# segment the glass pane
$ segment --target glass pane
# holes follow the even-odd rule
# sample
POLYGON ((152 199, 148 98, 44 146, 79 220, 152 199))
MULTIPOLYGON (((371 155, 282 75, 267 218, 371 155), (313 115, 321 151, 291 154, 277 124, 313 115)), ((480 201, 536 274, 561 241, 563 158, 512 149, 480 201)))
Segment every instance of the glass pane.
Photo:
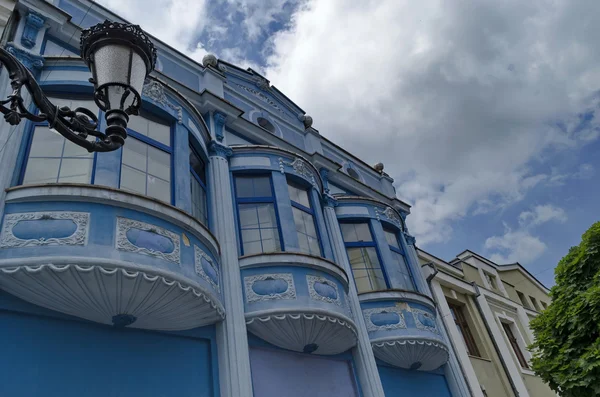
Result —
POLYGON ((394 261, 395 267, 399 270, 402 275, 403 280, 403 284, 402 289, 409 290, 411 291, 415 289, 411 275, 410 271, 406 262, 405 258, 402 254, 392 251, 391 254, 394 261))
POLYGON ((288 183, 288 189, 291 200, 308 208, 310 208, 310 202, 307 190, 289 182, 288 183))
POLYGON ((171 158, 170 154, 155 148, 151 146, 148 146, 148 173, 152 175, 160 178, 167 181, 170 181, 171 173, 171 158))
POLYGON ((360 293, 368 292, 372 290, 370 282, 370 280, 366 277, 355 278, 355 283, 357 288, 357 292, 360 293))
POLYGON ((368 242, 372 241, 372 239, 368 223, 341 223, 341 228, 345 243, 346 242, 368 242))
POLYGON ((399 245, 397 235, 395 232, 385 229, 384 228, 384 232, 386 240, 390 246, 392 246, 396 248, 400 248, 399 245))
POLYGON ((33 184, 56 183, 59 171, 60 159, 49 159, 39 158, 41 159, 30 158, 27 163, 26 170, 23 180, 23 184, 33 184))
POLYGON ((142 142, 133 138, 129 138, 123 148, 122 163, 139 170, 145 172, 147 168, 147 150, 148 146, 142 142))
POLYGON ((89 158, 93 157, 93 153, 88 152, 85 148, 79 146, 65 139, 64 141, 65 143, 63 156, 66 157, 74 157, 89 158))
POLYGON ((204 224, 208 223, 207 222, 207 206, 206 193, 203 188, 193 175, 191 175, 191 187, 192 209, 192 215, 197 219, 204 224))
POLYGON ((58 182, 69 183, 90 183, 93 164, 93 159, 63 159, 60 168, 60 172, 58 182))
POLYGON ((259 224, 261 228, 270 227, 276 227, 277 225, 275 213, 273 204, 256 204, 257 208, 259 220, 259 224))
POLYGON ((364 269, 365 267, 365 262, 363 258, 363 254, 361 249, 359 248, 348 248, 347 251, 349 259, 352 269, 364 269))
POLYGON ((258 213, 255 204, 240 204, 239 209, 240 225, 242 229, 251 228, 258 228, 258 213))
POLYGON ((308 238, 309 237, 304 234, 298 234, 299 250, 303 253, 310 254, 310 247, 309 243, 308 238))
POLYGON ((260 253, 262 252, 262 246, 260 238, 260 231, 257 229, 251 229, 249 230, 242 230, 243 251, 244 255, 248 255, 260 253))
POLYGON ((236 197, 253 197, 254 193, 253 192, 253 182, 251 177, 235 177, 236 191, 236 197))
POLYGON ((205 164, 195 153, 191 147, 190 148, 190 168, 193 170, 203 183, 206 183, 205 176, 205 164))
POLYGON ((167 146, 171 146, 171 135, 170 126, 162 124, 149 120, 148 121, 148 136, 153 139, 167 146))
POLYGON ((169 203, 171 202, 171 190, 169 181, 164 180, 153 176, 148 174, 147 179, 147 195, 163 201, 169 203))
POLYGON ((312 215, 304 212, 302 212, 302 214, 306 230, 306 234, 307 234, 312 237, 316 238, 317 236, 315 225, 315 223, 312 215))
POLYGON ((138 116, 132 116, 134 117, 130 117, 127 127, 127 128, 132 130, 140 134, 147 136, 148 134, 148 120, 142 117, 138 116))
POLYGON ((267 253, 268 252, 276 252, 281 250, 280 246, 279 235, 277 229, 272 228, 270 229, 260 229, 261 235, 263 248, 263 252, 267 253))
POLYGON ((300 233, 306 234, 306 228, 303 215, 303 211, 300 210, 296 208, 292 207, 296 230, 299 234, 300 233))
POLYGON ((48 127, 35 127, 33 138, 29 154, 30 157, 62 157, 63 146, 66 139, 64 138, 56 132, 51 131, 48 127))
POLYGON ((310 253, 313 255, 317 255, 320 256, 321 254, 321 252, 319 243, 318 239, 314 238, 308 237, 308 241, 310 253))
POLYGON ((121 172, 120 189, 129 190, 146 195, 146 174, 123 164, 121 172))
POLYGON ((270 180, 270 177, 266 176, 261 177, 257 177, 253 178, 254 180, 254 197, 271 197, 272 195, 270 180))

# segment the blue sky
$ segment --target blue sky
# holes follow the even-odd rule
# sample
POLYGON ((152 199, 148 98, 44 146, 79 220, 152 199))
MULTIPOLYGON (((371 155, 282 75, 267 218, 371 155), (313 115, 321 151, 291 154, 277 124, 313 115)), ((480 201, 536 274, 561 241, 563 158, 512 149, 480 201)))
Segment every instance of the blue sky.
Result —
POLYGON ((556 0, 484 2, 477 0, 427 0, 419 3, 409 0, 128 0, 103 0, 99 1, 199 62, 209 52, 224 60, 259 71, 313 117, 315 129, 369 163, 384 162, 386 171, 394 178, 399 197, 413 205, 409 226, 420 247, 448 260, 467 248, 502 263, 518 261, 548 286, 553 284, 553 268, 592 223, 599 220, 600 174, 600 125, 598 118, 600 79, 600 27, 593 18, 600 14, 600 1, 556 0))

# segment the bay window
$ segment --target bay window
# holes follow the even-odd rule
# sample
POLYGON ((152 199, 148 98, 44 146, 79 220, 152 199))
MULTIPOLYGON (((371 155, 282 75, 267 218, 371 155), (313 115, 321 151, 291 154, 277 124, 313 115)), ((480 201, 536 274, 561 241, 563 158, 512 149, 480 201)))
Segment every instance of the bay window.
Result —
POLYGON ((362 223, 341 223, 340 225, 358 293, 387 289, 387 285, 377 251, 376 245, 373 239, 370 227, 366 221, 362 223))
POLYGON ((295 183, 288 181, 288 190, 291 202, 294 221, 297 234, 300 252, 311 255, 321 256, 321 250, 316 226, 315 225, 314 215, 308 191, 295 183))
POLYGON ((192 216, 198 220, 204 225, 208 225, 208 213, 207 204, 205 163, 190 144, 190 156, 189 160, 190 164, 191 192, 192 212, 192 216))
POLYGON ((397 232, 391 229, 384 227, 384 232, 386 240, 389 246, 391 256, 393 263, 394 269, 398 270, 402 276, 402 282, 401 289, 409 291, 415 291, 415 286, 413 278, 409 268, 407 259, 399 241, 397 232))
POLYGON ((128 137, 126 145, 123 146, 122 153, 120 184, 121 189, 138 193, 149 196, 168 203, 172 202, 171 176, 172 172, 171 161, 171 127, 143 117, 132 117, 128 126, 128 137))
POLYGON ((270 176, 248 176, 240 175, 235 177, 235 192, 241 241, 241 255, 247 255, 272 252, 278 252, 282 250, 281 237, 277 219, 275 200, 270 176))

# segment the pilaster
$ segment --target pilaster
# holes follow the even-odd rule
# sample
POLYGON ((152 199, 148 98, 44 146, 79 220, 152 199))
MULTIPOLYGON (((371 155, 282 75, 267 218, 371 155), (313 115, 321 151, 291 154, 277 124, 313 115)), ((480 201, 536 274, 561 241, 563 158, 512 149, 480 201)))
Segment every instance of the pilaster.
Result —
POLYGON ((221 249, 221 267, 223 291, 223 299, 226 315, 225 320, 217 325, 217 334, 220 388, 222 397, 253 397, 248 343, 239 266, 231 184, 228 159, 233 154, 230 148, 213 141, 209 147, 208 181, 210 188, 211 223, 213 231, 219 242, 221 249))
POLYGON ((354 320, 357 326, 358 338, 358 344, 353 350, 353 356, 362 390, 363 397, 383 397, 385 396, 374 357, 357 293, 356 286, 352 279, 352 271, 347 256, 343 239, 335 211, 334 207, 335 201, 332 196, 327 195, 324 200, 324 211, 325 222, 329 231, 333 251, 336 261, 346 272, 351 279, 349 286, 349 292, 348 297, 351 309, 354 314, 354 320))
POLYGON ((524 329, 525 329, 527 336, 529 340, 528 342, 529 344, 533 343, 535 338, 531 329, 529 326, 529 318, 526 312, 523 307, 519 306, 517 306, 517 313, 519 320, 522 324, 524 329))

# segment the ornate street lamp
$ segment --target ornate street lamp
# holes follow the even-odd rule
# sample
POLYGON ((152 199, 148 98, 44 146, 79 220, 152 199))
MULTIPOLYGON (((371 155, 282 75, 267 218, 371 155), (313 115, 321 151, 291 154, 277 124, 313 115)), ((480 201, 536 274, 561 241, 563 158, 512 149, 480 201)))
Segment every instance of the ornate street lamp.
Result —
POLYGON ((81 55, 92 72, 90 82, 94 84, 94 99, 99 108, 104 111, 107 125, 104 133, 97 131, 98 119, 93 112, 85 108, 58 107, 50 102, 29 70, 11 54, 6 50, 0 47, 0 61, 8 69, 13 91, 6 100, 0 101, 0 110, 4 115, 5 120, 12 125, 18 125, 23 118, 37 122, 47 121, 49 125, 67 139, 91 152, 104 152, 116 150, 122 146, 127 136, 126 128, 130 115, 137 115, 141 104, 141 93, 145 78, 154 68, 156 61, 156 49, 148 37, 139 26, 107 21, 83 30, 80 41, 81 55), (33 101, 40 111, 36 116, 25 108, 21 92, 23 86, 30 92, 33 101), (88 139, 89 135, 97 139, 92 140, 88 139))

